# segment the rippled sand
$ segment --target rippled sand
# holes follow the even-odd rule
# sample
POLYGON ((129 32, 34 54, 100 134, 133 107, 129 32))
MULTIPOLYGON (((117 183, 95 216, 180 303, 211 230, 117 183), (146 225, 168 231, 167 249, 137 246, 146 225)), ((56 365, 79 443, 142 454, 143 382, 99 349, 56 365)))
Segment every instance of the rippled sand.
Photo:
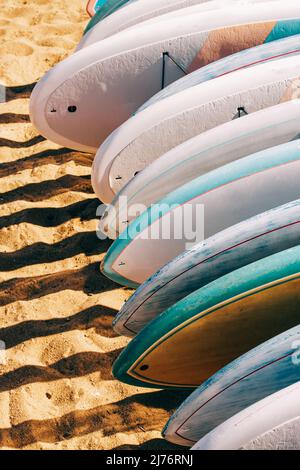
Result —
POLYGON ((128 289, 121 288, 104 278, 99 271, 99 264, 110 243, 98 241, 95 234, 97 201, 90 186, 90 170, 93 156, 59 147, 38 135, 29 122, 28 101, 33 84, 54 64, 70 54, 79 40, 87 20, 84 0, 65 2, 54 0, 0 0, 0 82, 6 85, 6 103, 0 104, 0 339, 6 346, 6 353, 0 353, 0 448, 51 449, 101 449, 172 448, 159 437, 161 429, 170 414, 182 400, 182 393, 153 391, 124 385, 111 378, 111 364, 128 340, 116 336, 111 328, 112 318, 130 293, 128 289))

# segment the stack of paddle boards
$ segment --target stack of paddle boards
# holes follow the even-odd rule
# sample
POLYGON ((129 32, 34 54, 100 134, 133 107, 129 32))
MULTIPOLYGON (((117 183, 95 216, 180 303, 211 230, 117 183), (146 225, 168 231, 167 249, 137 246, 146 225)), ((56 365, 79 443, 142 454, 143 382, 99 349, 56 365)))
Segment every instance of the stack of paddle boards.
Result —
POLYGON ((191 394, 170 419, 162 433, 168 441, 197 449, 300 449, 300 184, 300 0, 90 0, 86 8, 91 19, 75 52, 48 72, 33 90, 30 105, 31 119, 41 134, 60 145, 95 154, 92 170, 92 186, 104 207, 99 225, 102 236, 110 237, 113 242, 101 265, 102 272, 114 282, 137 289, 117 315, 112 326, 118 334, 132 337, 131 341, 115 362, 113 372, 117 379, 135 386, 190 390, 191 394))

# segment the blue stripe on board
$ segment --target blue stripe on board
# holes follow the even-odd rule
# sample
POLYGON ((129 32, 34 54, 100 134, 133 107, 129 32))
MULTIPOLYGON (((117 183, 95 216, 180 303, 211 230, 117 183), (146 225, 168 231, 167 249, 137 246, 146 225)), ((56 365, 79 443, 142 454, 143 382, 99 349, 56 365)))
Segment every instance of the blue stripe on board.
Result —
POLYGON ((285 37, 294 35, 299 34, 299 19, 293 19, 289 20, 279 21, 270 33, 264 42, 266 43, 285 38, 285 37))

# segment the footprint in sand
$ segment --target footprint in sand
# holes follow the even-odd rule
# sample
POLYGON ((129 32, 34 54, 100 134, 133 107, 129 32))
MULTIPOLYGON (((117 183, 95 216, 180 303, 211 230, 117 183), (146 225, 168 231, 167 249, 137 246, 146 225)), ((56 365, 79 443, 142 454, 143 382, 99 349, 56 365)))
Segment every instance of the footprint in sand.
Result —
POLYGON ((31 10, 25 7, 14 8, 12 7, 2 7, 1 10, 2 15, 6 17, 4 18, 12 18, 14 19, 19 17, 23 18, 27 16, 27 13, 31 10))
POLYGON ((0 48, 0 55, 10 55, 22 57, 23 56, 28 56, 32 54, 33 54, 33 48, 27 44, 19 42, 5 42, 0 48))
POLYGON ((7 20, 0 18, 0 26, 6 26, 10 24, 10 22, 11 21, 7 20))
POLYGON ((71 41, 65 38, 60 38, 58 41, 58 38, 53 38, 49 37, 51 38, 45 38, 38 40, 35 41, 36 45, 40 46, 41 47, 55 48, 68 49, 69 49, 75 46, 74 45, 73 41, 71 41))

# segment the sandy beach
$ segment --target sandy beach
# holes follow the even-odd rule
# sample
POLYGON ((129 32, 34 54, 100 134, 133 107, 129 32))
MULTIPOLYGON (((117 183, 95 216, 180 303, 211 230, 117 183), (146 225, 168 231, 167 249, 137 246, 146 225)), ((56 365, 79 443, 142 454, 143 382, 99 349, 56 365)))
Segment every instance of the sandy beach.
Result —
POLYGON ((63 3, 57 0, 0 0, 0 83, 6 86, 6 102, 0 104, 0 343, 5 350, 0 353, 0 449, 158 449, 175 448, 161 439, 161 429, 172 412, 182 401, 184 394, 176 391, 159 391, 127 386, 116 381, 111 375, 111 364, 128 341, 112 332, 111 322, 115 314, 132 292, 113 283, 100 274, 99 265, 109 245, 109 241, 99 241, 96 236, 96 209, 99 202, 93 193, 90 182, 90 173, 93 156, 59 147, 40 136, 30 123, 28 112, 29 96, 35 82, 52 66, 72 53, 88 20, 84 0, 75 0, 63 3))

